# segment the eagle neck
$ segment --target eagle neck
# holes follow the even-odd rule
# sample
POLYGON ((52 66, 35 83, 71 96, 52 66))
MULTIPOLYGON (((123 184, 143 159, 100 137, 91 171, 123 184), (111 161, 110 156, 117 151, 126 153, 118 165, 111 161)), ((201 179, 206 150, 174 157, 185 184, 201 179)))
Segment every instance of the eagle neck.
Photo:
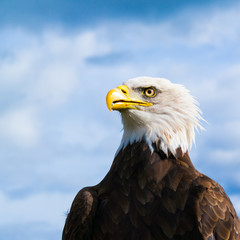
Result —
POLYGON ((125 149, 128 145, 129 146, 137 144, 141 144, 142 142, 146 143, 152 154, 155 150, 156 151, 160 152, 161 151, 168 156, 172 155, 177 158, 178 157, 180 152, 183 155, 188 152, 188 150, 186 146, 184 147, 180 145, 176 144, 172 145, 169 145, 165 138, 167 137, 164 134, 164 138, 162 135, 158 134, 155 132, 150 130, 146 132, 146 129, 139 128, 137 132, 137 130, 133 131, 124 131, 122 139, 119 147, 115 155, 116 157, 120 151, 125 149))
POLYGON ((166 153, 160 148, 158 147, 160 146, 158 142, 154 142, 149 148, 149 144, 144 140, 140 140, 139 142, 135 142, 119 149, 117 154, 116 155, 113 163, 112 168, 115 168, 117 165, 117 168, 124 166, 126 168, 129 166, 133 167, 134 166, 138 165, 142 166, 153 165, 157 162, 169 161, 171 164, 176 165, 180 165, 184 167, 190 168, 194 168, 194 167, 189 157, 188 152, 184 153, 181 150, 181 148, 176 149, 176 151, 174 155, 170 152, 166 153))

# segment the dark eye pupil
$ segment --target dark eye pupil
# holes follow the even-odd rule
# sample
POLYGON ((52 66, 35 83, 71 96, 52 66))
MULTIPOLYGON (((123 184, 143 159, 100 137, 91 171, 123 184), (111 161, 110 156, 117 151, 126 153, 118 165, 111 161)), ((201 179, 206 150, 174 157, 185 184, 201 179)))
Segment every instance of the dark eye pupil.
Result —
POLYGON ((143 93, 148 97, 154 97, 156 94, 155 89, 151 88, 146 88, 143 93))
POLYGON ((146 92, 147 95, 153 95, 153 89, 147 89, 146 92))

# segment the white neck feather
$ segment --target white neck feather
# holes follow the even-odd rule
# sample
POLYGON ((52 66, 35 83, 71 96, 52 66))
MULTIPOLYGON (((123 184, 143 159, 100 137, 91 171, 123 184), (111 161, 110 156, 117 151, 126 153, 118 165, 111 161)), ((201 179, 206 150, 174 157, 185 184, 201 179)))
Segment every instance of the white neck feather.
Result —
POLYGON ((166 112, 155 113, 143 111, 135 110, 129 110, 121 112, 124 131, 121 143, 118 151, 123 148, 125 148, 128 144, 132 144, 135 142, 139 142, 143 140, 147 143, 151 151, 153 152, 153 143, 156 143, 161 150, 167 155, 169 151, 175 156, 177 148, 181 148, 182 152, 183 153, 187 152, 195 141, 195 129, 201 128, 203 127, 199 124, 199 120, 202 120, 199 108, 194 105, 194 108, 186 109, 183 111, 175 111, 172 115, 170 110, 166 115, 166 112))

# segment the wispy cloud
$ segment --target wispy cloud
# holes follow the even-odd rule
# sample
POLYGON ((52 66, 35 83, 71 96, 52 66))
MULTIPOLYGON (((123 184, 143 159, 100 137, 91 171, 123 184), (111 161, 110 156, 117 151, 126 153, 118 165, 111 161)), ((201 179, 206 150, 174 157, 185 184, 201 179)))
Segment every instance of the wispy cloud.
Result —
POLYGON ((238 195, 234 195, 230 196, 230 198, 236 210, 236 211, 240 217, 240 194, 238 195))
POLYGON ((39 131, 38 120, 33 109, 27 108, 16 108, 18 109, 9 110, 8 112, 4 112, 0 117, 0 141, 4 142, 5 141, 19 145, 24 147, 31 146, 35 145, 37 142, 40 134, 39 131))
POLYGON ((66 212, 61 211, 64 205, 66 210, 70 204, 74 194, 49 193, 39 193, 24 197, 14 199, 10 198, 2 193, 0 193, 1 215, 6 216, 0 220, 0 226, 6 226, 10 224, 15 224, 19 223, 23 224, 37 222, 44 222, 49 224, 50 226, 59 228, 64 221, 66 212), (48 207, 51 206, 51 208, 48 207))

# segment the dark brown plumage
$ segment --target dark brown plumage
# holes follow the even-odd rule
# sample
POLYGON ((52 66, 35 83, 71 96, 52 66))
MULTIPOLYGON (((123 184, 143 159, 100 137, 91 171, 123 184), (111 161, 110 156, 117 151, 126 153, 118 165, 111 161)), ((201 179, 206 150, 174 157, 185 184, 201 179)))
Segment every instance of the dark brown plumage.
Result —
POLYGON ((187 153, 182 156, 180 149, 175 158, 171 153, 167 158, 165 153, 159 149, 155 148, 152 154, 146 142, 142 141, 128 146, 124 149, 120 150, 115 159, 110 170, 104 179, 96 186, 84 188, 79 192, 74 200, 70 211, 67 217, 62 237, 63 240, 168 240, 172 239, 177 240, 240 240, 240 225, 238 217, 229 199, 220 185, 211 179, 197 171, 194 167, 187 153))

